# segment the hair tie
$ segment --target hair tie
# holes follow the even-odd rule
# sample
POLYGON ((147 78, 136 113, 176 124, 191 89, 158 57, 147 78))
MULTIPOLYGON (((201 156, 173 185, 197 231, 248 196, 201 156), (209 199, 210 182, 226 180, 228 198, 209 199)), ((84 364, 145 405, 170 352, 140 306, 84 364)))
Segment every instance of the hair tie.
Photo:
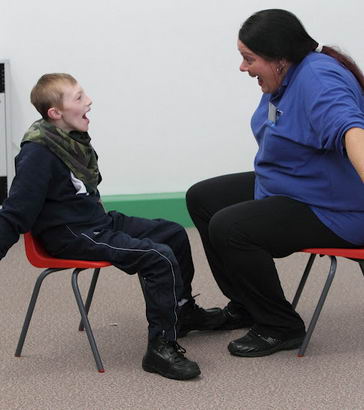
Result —
POLYGON ((324 45, 319 43, 315 50, 313 51, 320 53, 321 53, 324 46, 324 45))

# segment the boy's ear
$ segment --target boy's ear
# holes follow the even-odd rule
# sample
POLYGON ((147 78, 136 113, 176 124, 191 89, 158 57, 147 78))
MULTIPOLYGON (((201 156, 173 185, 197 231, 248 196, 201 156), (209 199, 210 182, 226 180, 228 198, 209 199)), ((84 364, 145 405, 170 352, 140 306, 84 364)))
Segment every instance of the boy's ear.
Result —
POLYGON ((49 119, 53 120, 57 120, 61 119, 62 115, 62 114, 59 109, 58 109, 55 107, 50 107, 47 112, 48 116, 49 119))

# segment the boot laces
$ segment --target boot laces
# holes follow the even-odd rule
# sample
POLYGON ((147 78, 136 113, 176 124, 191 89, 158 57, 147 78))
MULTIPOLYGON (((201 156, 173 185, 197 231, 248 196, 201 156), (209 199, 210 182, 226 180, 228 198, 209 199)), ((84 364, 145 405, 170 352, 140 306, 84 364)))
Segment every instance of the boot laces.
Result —
POLYGON ((166 345, 170 348, 170 352, 175 362, 181 362, 185 360, 184 354, 186 353, 186 349, 185 349, 180 345, 179 345, 177 341, 166 341, 166 345))
POLYGON ((173 347, 177 353, 184 354, 186 353, 186 349, 181 346, 177 341, 171 341, 170 343, 173 347))

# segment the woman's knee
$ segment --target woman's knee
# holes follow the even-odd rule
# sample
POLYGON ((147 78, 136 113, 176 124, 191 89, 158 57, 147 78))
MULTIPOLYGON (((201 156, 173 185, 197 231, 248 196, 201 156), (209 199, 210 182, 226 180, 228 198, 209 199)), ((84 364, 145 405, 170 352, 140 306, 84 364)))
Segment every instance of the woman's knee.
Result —
POLYGON ((204 182, 206 181, 201 181, 196 183, 189 188, 186 193, 186 201, 187 207, 189 211, 200 208, 201 206, 204 202, 204 198, 206 198, 205 191, 204 182))
POLYGON ((229 216, 226 210, 221 210, 215 214, 211 219, 209 225, 209 237, 211 243, 215 249, 221 249, 227 247, 228 245, 231 229, 231 224, 229 216))
POLYGON ((247 249, 253 244, 254 240, 252 239, 255 235, 255 227, 254 218, 251 218, 242 212, 245 207, 243 204, 239 206, 228 207, 216 213, 211 219, 209 225, 209 238, 215 249, 232 248, 247 249))

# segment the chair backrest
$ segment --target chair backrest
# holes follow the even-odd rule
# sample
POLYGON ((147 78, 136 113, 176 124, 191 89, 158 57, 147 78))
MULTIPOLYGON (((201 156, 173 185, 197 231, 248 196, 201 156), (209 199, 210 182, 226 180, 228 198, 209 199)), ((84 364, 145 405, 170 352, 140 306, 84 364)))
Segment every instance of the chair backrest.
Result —
POLYGON ((55 258, 49 255, 44 249, 36 238, 29 232, 24 234, 25 251, 28 260, 33 266, 41 268, 100 268, 112 265, 111 263, 103 261, 93 261, 75 260, 55 258))

